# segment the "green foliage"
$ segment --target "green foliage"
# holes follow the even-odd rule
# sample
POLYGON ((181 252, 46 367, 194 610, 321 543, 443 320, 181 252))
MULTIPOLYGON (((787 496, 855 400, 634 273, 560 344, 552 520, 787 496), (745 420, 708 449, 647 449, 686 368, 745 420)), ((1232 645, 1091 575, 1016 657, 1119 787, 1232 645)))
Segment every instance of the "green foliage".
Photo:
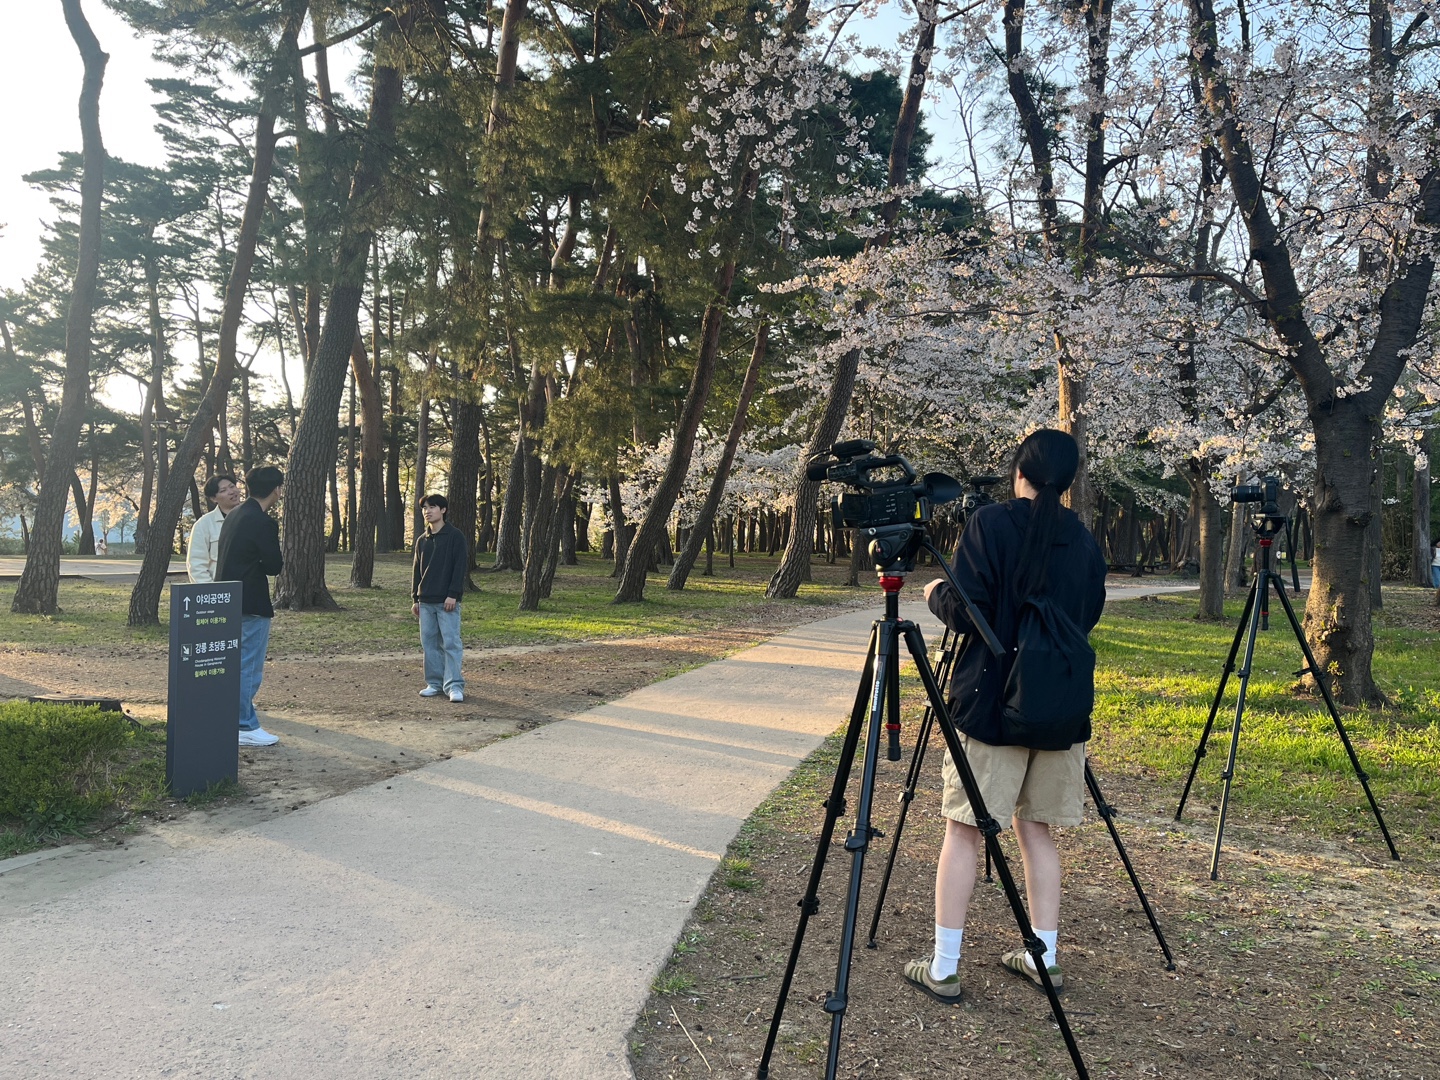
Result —
POLYGON ((0 820, 18 822, 32 833, 74 832, 118 801, 126 782, 127 751, 144 738, 125 716, 95 708, 12 701, 0 704, 0 820))

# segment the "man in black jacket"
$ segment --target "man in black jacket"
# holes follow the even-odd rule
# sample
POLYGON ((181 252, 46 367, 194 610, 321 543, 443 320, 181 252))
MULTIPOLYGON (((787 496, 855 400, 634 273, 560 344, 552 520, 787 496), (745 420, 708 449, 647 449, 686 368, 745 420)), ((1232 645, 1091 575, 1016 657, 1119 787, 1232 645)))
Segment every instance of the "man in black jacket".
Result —
POLYGON ((447 521, 448 501, 443 495, 430 494, 422 502, 422 511, 427 524, 426 531, 416 538, 412 576, 412 614, 419 618, 426 685, 420 692, 421 697, 434 697, 445 691, 451 702, 464 701, 464 682, 461 667, 463 654, 460 605, 468 566, 468 548, 464 535, 447 521))
POLYGON ((260 688, 273 614, 268 577, 279 573, 283 565, 278 524, 268 513, 279 500, 283 490, 284 473, 272 465, 252 469, 245 477, 249 498, 225 517, 219 539, 217 559, 217 579, 242 581, 241 692, 239 723, 239 745, 253 747, 274 745, 280 740, 260 726, 253 699, 260 688))

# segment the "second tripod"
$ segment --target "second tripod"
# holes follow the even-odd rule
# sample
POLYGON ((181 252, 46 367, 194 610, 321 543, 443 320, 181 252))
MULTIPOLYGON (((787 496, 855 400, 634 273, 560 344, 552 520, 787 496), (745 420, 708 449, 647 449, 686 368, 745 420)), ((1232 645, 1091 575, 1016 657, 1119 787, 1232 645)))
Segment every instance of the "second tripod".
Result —
POLYGON ((1235 662, 1243 639, 1245 646, 1227 762, 1222 775, 1223 785, 1210 868, 1210 880, 1216 880, 1231 788, 1235 772, 1240 733, 1250 680, 1258 631, 1269 630, 1269 602, 1272 589, 1282 606, 1307 665, 1295 674, 1313 677, 1394 861, 1400 858, 1327 684, 1289 600, 1280 574, 1272 566, 1272 550, 1275 536, 1286 526, 1289 518, 1278 513, 1272 499, 1267 499, 1265 509, 1255 516, 1252 526, 1257 538, 1256 573, 1175 814, 1175 820, 1179 822, 1202 758, 1207 754, 1207 745, 1230 674, 1236 671, 1235 662))

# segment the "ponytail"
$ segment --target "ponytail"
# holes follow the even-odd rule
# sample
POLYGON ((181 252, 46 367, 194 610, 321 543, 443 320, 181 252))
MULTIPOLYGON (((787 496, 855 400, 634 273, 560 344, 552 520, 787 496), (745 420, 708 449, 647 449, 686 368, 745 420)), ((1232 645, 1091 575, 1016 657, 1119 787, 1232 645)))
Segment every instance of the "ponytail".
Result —
POLYGON ((1078 445, 1068 433, 1054 429, 1040 429, 1028 436, 1016 450, 1014 468, 1039 491, 1032 503, 1030 518, 1021 549, 1014 587, 1021 601, 1042 592, 1046 585, 1050 552, 1058 533, 1060 521, 1060 496, 1073 482, 1079 463, 1078 445))

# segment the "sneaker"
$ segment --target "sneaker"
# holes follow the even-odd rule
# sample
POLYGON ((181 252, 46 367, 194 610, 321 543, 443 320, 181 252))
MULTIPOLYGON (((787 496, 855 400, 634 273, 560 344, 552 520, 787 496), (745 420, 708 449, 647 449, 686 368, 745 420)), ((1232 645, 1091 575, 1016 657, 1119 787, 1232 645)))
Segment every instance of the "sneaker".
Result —
POLYGON ((961 988, 958 972, 942 980, 935 980, 931 974, 932 958, 927 957, 920 960, 912 960, 904 965, 903 972, 905 979, 911 984, 936 1000, 946 1004, 959 1004, 963 999, 963 992, 961 988))
POLYGON ((239 735, 239 746, 260 747, 275 745, 279 741, 279 737, 258 727, 251 730, 240 730, 239 735))
MULTIPOLYGON (((1028 981, 1044 993, 1044 986, 1030 953, 1023 947, 1004 953, 1000 961, 1006 969, 1028 981)), ((1057 993, 1062 991, 1064 987, 1063 975, 1058 965, 1052 965, 1047 968, 1051 983, 1057 993)))
POLYGON ((464 696, 463 691, 457 688, 449 691, 449 700, 453 703, 460 703, 464 701, 464 696))
POLYGON ((419 692, 419 696, 426 698, 437 696, 442 692, 439 687, 428 685, 419 692))

